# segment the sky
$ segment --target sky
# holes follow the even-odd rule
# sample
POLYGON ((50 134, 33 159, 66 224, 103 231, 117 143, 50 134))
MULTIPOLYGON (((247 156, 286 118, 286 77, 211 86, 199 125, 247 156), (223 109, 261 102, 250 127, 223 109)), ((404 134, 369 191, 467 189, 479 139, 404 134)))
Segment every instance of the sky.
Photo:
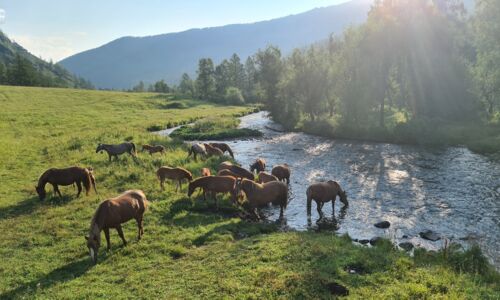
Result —
POLYGON ((347 0, 222 0, 149 0, 145 1, 133 0, 0 0, 0 29, 12 39, 27 49, 33 54, 47 60, 57 61, 74 54, 100 46, 122 36, 144 36, 181 31, 193 28, 211 27, 237 23, 248 23, 276 18, 299 13, 315 8, 343 3, 347 0))

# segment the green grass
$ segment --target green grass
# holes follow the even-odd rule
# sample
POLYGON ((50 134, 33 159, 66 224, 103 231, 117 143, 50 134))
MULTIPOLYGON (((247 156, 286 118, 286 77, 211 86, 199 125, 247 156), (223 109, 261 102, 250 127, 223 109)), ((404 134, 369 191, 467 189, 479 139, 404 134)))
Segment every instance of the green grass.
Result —
POLYGON ((414 258, 394 249, 388 241, 370 249, 353 245, 348 237, 337 237, 331 233, 300 232, 280 232, 275 224, 250 223, 238 218, 240 212, 225 199, 217 211, 212 203, 186 197, 185 192, 176 193, 172 184, 162 193, 154 173, 160 165, 182 165, 198 175, 202 166, 214 167, 220 162, 213 158, 196 162, 186 159, 187 153, 182 143, 147 133, 147 127, 170 122, 184 122, 210 114, 231 116, 246 112, 247 107, 223 107, 189 100, 175 99, 188 108, 167 109, 162 106, 172 100, 153 94, 134 94, 130 93, 11 87, 0 87, 0 166, 0 226, 2 233, 0 240, 0 298, 39 298, 43 299, 104 298, 122 299, 126 298, 165 299, 188 298, 244 298, 257 299, 280 298, 331 298, 330 286, 334 282, 347 286, 352 298, 445 298, 494 299, 500 296, 499 278, 476 249, 464 253, 449 251, 441 253, 418 251, 414 258), (133 221, 123 226, 129 245, 123 248, 115 231, 111 232, 112 251, 101 249, 97 266, 90 265, 84 239, 93 213, 99 202, 128 188, 141 188, 153 203, 145 216, 145 234, 140 243, 135 241, 136 227, 133 221), (73 187, 62 187, 63 199, 49 197, 43 202, 39 201, 33 189, 39 175, 48 167, 63 167, 75 164, 94 167, 100 196, 91 195, 77 198, 73 187), (150 156, 140 152, 137 162, 125 155, 117 162, 108 163, 106 155, 94 153, 97 142, 118 142, 130 139, 138 144, 157 143, 165 145, 169 151, 163 156, 150 156), (348 268, 359 270, 356 274, 349 274, 348 268))
POLYGON ((263 134, 259 131, 254 129, 244 128, 237 128, 239 124, 239 120, 234 117, 208 117, 196 121, 191 125, 186 125, 174 131, 171 136, 175 138, 180 138, 186 140, 217 140, 233 138, 241 138, 261 136, 263 134))

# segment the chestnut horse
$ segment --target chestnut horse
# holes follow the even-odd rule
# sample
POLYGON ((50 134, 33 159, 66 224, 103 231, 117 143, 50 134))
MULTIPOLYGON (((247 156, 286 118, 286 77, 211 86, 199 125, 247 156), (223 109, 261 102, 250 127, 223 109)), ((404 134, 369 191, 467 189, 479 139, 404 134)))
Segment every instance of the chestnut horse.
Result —
POLYGON ((52 168, 45 171, 40 177, 37 185, 35 188, 40 200, 43 200, 46 196, 45 185, 48 183, 52 184, 54 190, 54 194, 58 194, 61 198, 62 195, 57 185, 67 186, 68 185, 76 184, 78 190, 77 197, 79 197, 82 190, 82 183, 86 191, 87 196, 92 185, 97 195, 97 192, 95 182, 95 178, 93 175, 93 168, 84 168, 73 166, 75 167, 71 167, 62 169, 52 168))
POLYGON ((254 163, 250 165, 250 171, 253 173, 255 169, 257 173, 262 172, 265 170, 266 163, 264 159, 260 158, 257 158, 254 163))
POLYGON ((165 166, 158 168, 156 175, 160 181, 160 183, 161 189, 164 190, 164 182, 166 179, 170 179, 174 181, 177 181, 176 187, 176 191, 180 188, 182 192, 182 180, 186 179, 190 182, 193 178, 191 172, 183 168, 177 167, 178 168, 173 168, 165 166))
POLYGON ((274 181, 263 184, 256 183, 253 181, 247 179, 237 180, 237 195, 240 191, 244 192, 250 205, 251 211, 259 220, 260 216, 257 211, 257 208, 265 205, 269 203, 280 206, 280 218, 283 218, 284 210, 287 206, 288 202, 288 188, 285 183, 278 181, 274 181))
POLYGON ((202 144, 204 145, 208 156, 219 156, 219 157, 224 155, 223 151, 218 148, 206 143, 202 144))
POLYGON ((210 143, 208 144, 219 149, 223 152, 223 153, 228 152, 230 156, 234 159, 234 155, 232 150, 228 144, 226 143, 210 143))
POLYGON ((344 205, 344 207, 348 206, 347 196, 345 191, 343 191, 339 184, 335 181, 330 180, 326 182, 315 183, 309 186, 306 192, 307 198, 307 215, 310 216, 311 214, 312 199, 316 202, 318 214, 322 217, 322 209, 323 205, 327 202, 332 201, 332 211, 334 211, 335 200, 338 194, 340 200, 344 205))
POLYGON ((144 144, 142 147, 142 151, 148 151, 151 156, 153 153, 157 153, 159 152, 162 154, 164 154, 166 150, 164 146, 160 145, 152 145, 144 144))
POLYGON ((261 183, 265 183, 273 181, 279 181, 279 179, 275 176, 266 172, 261 171, 261 172, 258 173, 258 181, 256 182, 263 184, 261 183))
POLYGON ((291 183, 290 182, 290 174, 291 172, 289 167, 287 164, 283 164, 281 165, 277 165, 272 168, 271 174, 275 176, 281 181, 286 181, 287 184, 291 183))
POLYGON ((202 168, 201 171, 201 176, 205 177, 206 176, 211 176, 211 172, 209 168, 202 168))
POLYGON ((139 190, 129 190, 114 198, 108 199, 100 203, 92 218, 89 231, 89 235, 84 238, 86 238, 90 256, 94 264, 97 263, 98 252, 101 242, 101 237, 100 232, 104 230, 108 251, 110 248, 110 242, 109 229, 114 227, 125 245, 127 244, 122 229, 121 224, 126 222, 132 219, 136 219, 138 230, 138 239, 139 241, 144 233, 143 226, 143 215, 147 208, 149 203, 143 191, 139 190))
POLYGON ((206 192, 210 192, 215 201, 216 207, 218 206, 216 194, 219 193, 231 193, 231 201, 236 204, 236 178, 229 176, 207 176, 198 178, 189 183, 188 193, 188 197, 192 197, 191 196, 197 188, 201 188, 203 191, 203 197, 206 202, 206 192))
POLYGON ((96 153, 103 151, 106 151, 109 157, 109 161, 111 161, 112 157, 115 157, 115 160, 118 160, 118 155, 124 154, 125 153, 129 153, 131 156, 136 157, 136 147, 134 143, 128 142, 124 142, 126 143, 116 144, 98 144, 97 148, 96 149, 96 153))
POLYGON ((218 167, 218 172, 225 169, 229 170, 233 173, 236 174, 236 177, 242 177, 246 178, 250 180, 254 180, 254 178, 255 178, 253 173, 243 168, 233 164, 228 161, 226 161, 221 163, 218 167))

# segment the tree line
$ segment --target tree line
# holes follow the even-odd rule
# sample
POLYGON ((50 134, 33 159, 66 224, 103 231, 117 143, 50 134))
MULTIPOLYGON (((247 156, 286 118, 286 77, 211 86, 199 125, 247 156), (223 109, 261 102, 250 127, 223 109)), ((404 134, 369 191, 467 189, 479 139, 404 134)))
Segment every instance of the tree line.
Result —
POLYGON ((301 122, 314 122, 319 119, 335 119, 347 126, 362 128, 378 127, 385 128, 390 120, 395 118, 405 122, 419 122, 423 120, 456 121, 472 121, 498 118, 500 102, 500 0, 477 0, 473 15, 467 14, 462 2, 458 0, 415 1, 411 0, 384 0, 375 2, 364 24, 349 28, 339 36, 331 36, 328 41, 293 51, 290 55, 284 56, 278 47, 269 46, 248 57, 244 65, 236 54, 216 65, 210 58, 200 58, 196 78, 192 79, 185 73, 175 91, 184 95, 206 100, 238 104, 246 102, 264 102, 275 120, 290 128, 294 128, 301 122))

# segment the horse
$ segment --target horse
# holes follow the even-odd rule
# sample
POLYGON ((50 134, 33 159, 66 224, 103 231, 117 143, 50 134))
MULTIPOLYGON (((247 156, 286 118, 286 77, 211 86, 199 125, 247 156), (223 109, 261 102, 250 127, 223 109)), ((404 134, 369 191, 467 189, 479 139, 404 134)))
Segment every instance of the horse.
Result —
POLYGON ((90 256, 94 264, 97 263, 98 252, 101 242, 101 238, 100 231, 104 231, 107 244, 107 250, 110 250, 110 245, 109 228, 115 228, 123 242, 124 247, 127 243, 122 230, 121 224, 126 222, 132 219, 136 219, 138 230, 138 239, 139 241, 144 233, 143 226, 143 216, 149 204, 144 192, 140 190, 129 190, 114 198, 108 199, 100 203, 92 218, 89 231, 89 235, 85 237, 90 256))
POLYGON ((219 157, 224 155, 224 152, 218 148, 206 143, 202 144, 204 145, 208 156, 219 156, 219 157))
POLYGON ((246 179, 242 179, 237 181, 237 194, 239 194, 242 190, 246 196, 252 212, 258 220, 261 217, 256 209, 269 203, 280 206, 280 219, 283 218, 284 210, 287 206, 288 202, 288 188, 286 184, 279 181, 275 181, 262 184, 256 183, 253 181, 246 179))
POLYGON ((182 180, 187 179, 189 182, 193 180, 192 173, 183 168, 177 167, 178 168, 173 168, 165 166, 163 166, 158 169, 156 173, 158 178, 160 181, 160 185, 162 190, 164 190, 164 183, 165 179, 170 179, 176 181, 177 181, 176 187, 176 191, 180 188, 182 192, 182 180))
POLYGON ((164 154, 166 150, 164 146, 160 145, 152 145, 144 144, 142 147, 142 151, 148 151, 151 156, 154 153, 161 152, 159 153, 164 154))
POLYGON ((201 171, 201 176, 203 177, 207 176, 211 176, 211 172, 209 168, 202 168, 201 171))
POLYGON ((130 142, 124 142, 126 143, 116 144, 98 144, 97 148, 96 149, 96 153, 100 152, 101 151, 106 151, 109 157, 109 161, 111 162, 112 157, 115 157, 115 160, 118 160, 118 155, 128 152, 131 156, 136 157, 136 147, 134 143, 130 142))
POLYGON ((204 144, 194 144, 189 148, 188 155, 188 159, 192 154, 195 160, 197 160, 197 156, 198 154, 203 156, 205 157, 207 156, 207 152, 205 147, 204 144))
POLYGON ((227 169, 223 169, 217 172, 217 176, 231 176, 235 178, 241 178, 241 176, 232 172, 231 170, 227 169))
POLYGON ((257 173, 262 172, 265 170, 266 162, 265 160, 261 158, 257 158, 254 163, 250 165, 250 171, 253 173, 255 169, 257 173))
POLYGON ((261 171, 261 172, 258 173, 258 181, 256 182, 263 184, 261 183, 265 183, 273 181, 279 181, 279 179, 275 176, 266 172, 261 171))
POLYGON ((52 184, 54 190, 54 194, 59 195, 62 199, 62 195, 57 185, 67 186, 75 183, 78 189, 77 197, 80 196, 82 189, 82 183, 86 191, 87 196, 92 185, 96 194, 97 194, 95 179, 92 168, 83 168, 74 166, 72 167, 62 169, 52 168, 47 170, 41 175, 35 188, 40 200, 44 200, 46 196, 45 185, 48 183, 52 184))
POLYGON ((281 164, 283 165, 278 165, 274 166, 271 172, 271 174, 275 176, 281 181, 286 181, 287 184, 291 183, 290 182, 290 174, 291 172, 289 166, 286 164, 281 164))
POLYGON ((226 143, 217 143, 213 142, 208 144, 219 149, 223 152, 223 153, 228 152, 230 156, 234 159, 234 155, 232 150, 228 144, 226 143))
POLYGON ((323 216, 322 209, 323 205, 327 202, 332 201, 332 211, 334 211, 335 200, 338 194, 340 201, 344 204, 344 208, 348 206, 347 195, 345 191, 343 191, 339 184, 335 181, 329 180, 330 181, 311 184, 306 191, 307 199, 307 215, 310 216, 311 214, 312 199, 316 202, 318 214, 322 217, 323 216))
POLYGON ((236 174, 236 177, 242 177, 250 180, 254 180, 255 178, 254 174, 251 172, 241 167, 234 165, 230 162, 225 162, 221 163, 218 167, 218 172, 219 172, 224 169, 229 170, 233 173, 236 174))
POLYGON ((188 192, 188 197, 192 197, 191 196, 197 188, 201 188, 203 191, 203 197, 206 202, 206 192, 210 192, 215 202, 216 207, 218 207, 217 198, 217 193, 231 193, 231 202, 236 203, 237 196, 236 191, 236 178, 229 176, 207 176, 205 177, 201 177, 194 180, 189 183, 188 192))

